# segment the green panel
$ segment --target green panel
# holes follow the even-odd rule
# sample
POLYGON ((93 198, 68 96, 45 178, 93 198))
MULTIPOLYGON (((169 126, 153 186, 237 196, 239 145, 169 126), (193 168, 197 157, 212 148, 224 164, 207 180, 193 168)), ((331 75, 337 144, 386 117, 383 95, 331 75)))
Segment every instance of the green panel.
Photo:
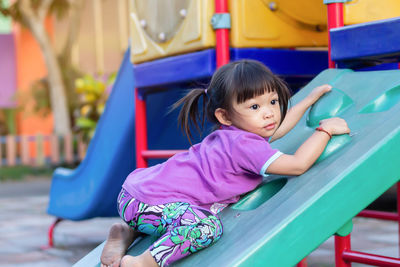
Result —
POLYGON ((287 181, 287 179, 278 179, 261 185, 256 189, 246 195, 242 198, 238 202, 231 206, 232 209, 237 210, 251 210, 255 209, 274 196, 277 192, 283 188, 287 181))
MULTIPOLYGON (((3 16, 4 15, 0 14, 0 34, 7 34, 11 33, 11 18, 3 16)), ((4 1, 0 1, 1 4, 3 2, 5 7, 7 7, 9 5, 9 1, 7 0, 2 0, 4 1)))
POLYGON ((327 145, 327 146, 324 151, 319 158, 318 157, 317 163, 324 160, 331 155, 332 155, 337 152, 341 149, 347 144, 351 142, 351 137, 348 135, 342 135, 338 136, 332 136, 332 138, 327 145))
POLYGON ((307 121, 307 125, 311 127, 317 127, 321 120, 338 116, 344 112, 354 104, 353 100, 343 92, 336 88, 332 88, 332 91, 323 96, 318 102, 314 104, 308 114, 307 121))
POLYGON ((377 98, 375 99, 363 108, 360 112, 361 113, 368 113, 379 112, 388 110, 399 102, 400 98, 400 86, 395 86, 397 87, 392 88, 385 92, 377 98))
MULTIPOLYGON (((214 245, 178 262, 173 266, 277 266, 282 267, 295 265, 331 236, 337 234, 346 235, 352 230, 351 219, 399 180, 400 160, 398 153, 400 146, 400 103, 400 70, 368 72, 354 72, 350 70, 329 69, 320 74, 292 98, 292 104, 297 103, 311 92, 314 87, 323 84, 331 84, 334 90, 321 98, 299 122, 294 129, 283 138, 274 142, 272 146, 286 153, 295 151, 301 143, 311 135, 320 119, 339 116, 347 121, 352 132, 351 136, 345 135, 333 137, 322 155, 309 171, 298 177, 278 177, 272 182, 264 184, 237 203, 223 210, 220 214, 224 228, 223 237, 214 245)), ((131 255, 137 255, 147 249, 151 242, 151 238, 144 238, 127 252, 131 255)), ((97 261, 76 266, 97 266, 100 253, 95 251, 88 255, 97 261)))

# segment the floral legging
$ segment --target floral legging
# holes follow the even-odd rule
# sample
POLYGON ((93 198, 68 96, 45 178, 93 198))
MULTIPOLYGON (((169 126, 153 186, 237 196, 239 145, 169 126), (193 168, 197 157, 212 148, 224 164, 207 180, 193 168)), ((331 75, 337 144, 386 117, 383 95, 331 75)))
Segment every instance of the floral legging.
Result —
POLYGON ((223 230, 221 222, 219 218, 209 210, 182 202, 176 202, 153 206, 141 202, 135 199, 126 191, 123 188, 118 197, 118 210, 121 217, 128 225, 139 232, 154 236, 159 238, 149 248, 151 254, 159 266, 168 266, 169 264, 211 245, 220 239, 223 230))

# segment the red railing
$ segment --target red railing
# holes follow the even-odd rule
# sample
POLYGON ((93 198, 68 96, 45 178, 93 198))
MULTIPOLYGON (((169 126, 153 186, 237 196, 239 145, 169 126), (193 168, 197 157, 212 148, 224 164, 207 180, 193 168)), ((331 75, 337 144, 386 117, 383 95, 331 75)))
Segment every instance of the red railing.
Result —
MULTIPOLYGON (((143 168, 148 166, 147 159, 160 158, 167 158, 184 150, 173 150, 169 151, 163 150, 148 150, 147 139, 146 106, 145 95, 140 92, 139 88, 135 88, 135 92, 136 132, 136 148, 137 168, 143 168)), ((217 68, 229 62, 230 58, 229 47, 229 29, 216 29, 216 60, 217 68)), ((215 0, 215 10, 216 14, 223 14, 228 13, 228 4, 227 0, 215 0)))

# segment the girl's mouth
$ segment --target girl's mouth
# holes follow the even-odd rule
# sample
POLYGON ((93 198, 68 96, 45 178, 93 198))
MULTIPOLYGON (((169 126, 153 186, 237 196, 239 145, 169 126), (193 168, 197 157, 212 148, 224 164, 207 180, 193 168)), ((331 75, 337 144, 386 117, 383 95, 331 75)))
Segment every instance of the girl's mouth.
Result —
POLYGON ((275 128, 275 124, 277 123, 270 123, 272 124, 268 124, 267 126, 263 127, 268 130, 273 130, 275 128))

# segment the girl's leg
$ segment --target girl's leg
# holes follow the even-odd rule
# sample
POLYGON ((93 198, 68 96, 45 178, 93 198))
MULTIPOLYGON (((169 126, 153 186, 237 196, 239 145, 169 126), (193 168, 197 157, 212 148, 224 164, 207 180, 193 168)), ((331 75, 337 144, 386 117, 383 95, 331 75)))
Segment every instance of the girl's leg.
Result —
MULTIPOLYGON (((146 252, 136 257, 129 256, 125 256, 122 263, 125 265, 131 263, 139 264, 145 262, 149 264, 155 262, 160 266, 166 266, 173 262, 211 245, 217 241, 222 235, 222 225, 218 217, 209 211, 199 207, 192 206, 187 203, 179 202, 162 205, 148 205, 132 198, 128 193, 122 190, 118 200, 118 204, 120 215, 129 226, 128 230, 134 229, 142 233, 160 237, 146 252), (153 257, 153 261, 150 261, 149 254, 153 257)), ((125 244, 132 240, 128 240, 125 244)))
POLYGON ((222 225, 219 218, 208 210, 197 207, 189 206, 183 215, 170 226, 167 232, 156 241, 149 249, 150 253, 153 257, 159 266, 166 266, 176 261, 202 249, 210 246, 220 239, 222 232, 222 225))

